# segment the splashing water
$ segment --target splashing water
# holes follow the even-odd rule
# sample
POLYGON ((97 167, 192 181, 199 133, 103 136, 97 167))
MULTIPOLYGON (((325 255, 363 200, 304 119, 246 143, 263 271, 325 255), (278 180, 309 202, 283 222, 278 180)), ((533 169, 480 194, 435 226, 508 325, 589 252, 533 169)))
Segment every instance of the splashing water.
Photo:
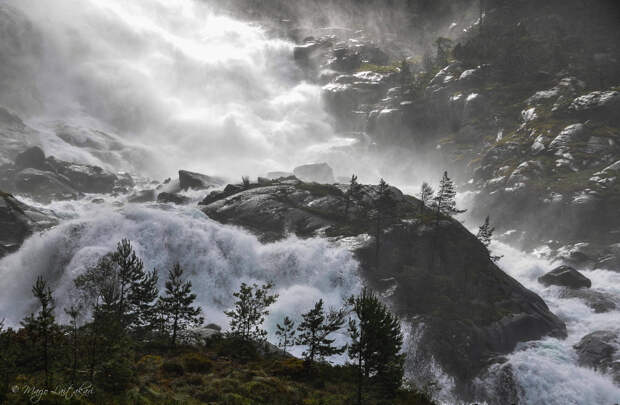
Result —
MULTIPOLYGON (((167 175, 182 166, 188 169, 231 175, 258 174, 271 170, 289 170, 297 164, 319 159, 330 148, 349 144, 349 139, 336 139, 321 102, 320 87, 302 82, 302 74, 292 59, 293 44, 285 40, 269 37, 263 28, 213 13, 206 1, 154 0, 134 2, 119 0, 56 0, 43 8, 38 0, 9 0, 0 5, 0 32, 4 33, 0 51, 0 85, 4 89, 0 96, 0 105, 14 110, 31 125, 43 131, 39 141, 58 157, 72 160, 84 151, 58 138, 47 123, 58 120, 82 128, 95 128, 122 134, 106 141, 106 148, 141 148, 133 155, 135 161, 149 157, 149 174, 157 176, 167 175)), ((101 155, 92 155, 88 160, 95 164, 101 155)))
MULTIPOLYGON (((559 316, 567 325, 568 337, 564 340, 546 338, 539 341, 523 343, 508 357, 508 363, 512 365, 515 379, 522 403, 529 405, 573 405, 589 404, 612 405, 620 401, 620 387, 614 384, 610 376, 606 376, 578 365, 576 352, 572 347, 586 334, 599 330, 620 331, 620 313, 618 309, 605 313, 596 313, 580 299, 574 298, 569 299, 561 298, 560 289, 554 286, 546 287, 537 282, 537 278, 553 268, 552 264, 499 242, 494 242, 491 246, 492 252, 505 255, 499 262, 501 268, 544 299, 552 312, 559 316)), ((620 273, 603 270, 594 271, 581 271, 584 275, 592 280, 592 289, 611 294, 618 303, 620 296, 620 273)))
POLYGON ((318 298, 323 298, 327 306, 341 306, 343 298, 359 290, 358 264, 349 251, 331 246, 327 241, 320 239, 301 240, 293 237, 272 244, 261 244, 255 237, 240 229, 215 223, 195 208, 163 208, 130 205, 124 208, 100 207, 86 216, 67 221, 54 229, 28 239, 19 251, 0 260, 0 276, 4 281, 4 291, 0 299, 0 312, 14 325, 33 308, 34 303, 28 291, 37 276, 44 275, 53 285, 59 309, 67 305, 73 292, 73 279, 96 262, 100 256, 114 249, 116 242, 125 237, 131 240, 138 255, 143 258, 146 267, 158 269, 161 285, 173 263, 179 261, 192 281, 199 303, 206 311, 207 322, 228 326, 223 311, 231 307, 234 299, 232 295, 242 282, 253 283, 274 282, 280 299, 271 308, 272 315, 266 321, 267 329, 272 330, 285 314, 295 317, 309 309, 318 298))

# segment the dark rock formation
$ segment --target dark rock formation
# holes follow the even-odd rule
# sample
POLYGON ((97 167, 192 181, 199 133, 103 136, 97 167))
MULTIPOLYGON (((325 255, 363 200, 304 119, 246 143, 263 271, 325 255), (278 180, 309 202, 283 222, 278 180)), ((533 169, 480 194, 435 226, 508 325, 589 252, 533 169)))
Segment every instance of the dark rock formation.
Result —
POLYGON ((202 174, 183 170, 179 170, 178 174, 179 176, 179 185, 181 190, 185 190, 189 188, 198 189, 204 189, 213 187, 220 186, 224 183, 222 179, 217 177, 209 176, 202 174))
POLYGON ((44 170, 46 168, 45 155, 42 149, 35 146, 24 151, 16 156, 15 161, 15 166, 19 171, 19 169, 30 168, 40 169, 44 170))
POLYGON ((572 289, 587 288, 591 288, 591 281, 573 268, 568 266, 563 265, 558 267, 538 278, 538 281, 547 286, 554 285, 572 288, 572 289))
POLYGON ((169 203, 178 204, 180 205, 188 203, 190 200, 189 198, 178 194, 165 192, 161 192, 163 193, 159 193, 157 197, 157 201, 161 203, 169 203))
POLYGON ((312 164, 308 164, 296 167, 293 171, 294 175, 299 179, 303 181, 309 182, 326 183, 330 184, 335 182, 334 175, 332 168, 326 163, 316 163, 312 164))
POLYGON ((17 173, 14 177, 14 188, 17 192, 29 195, 36 199, 44 201, 55 200, 61 200, 74 199, 78 197, 80 193, 69 185, 70 180, 63 176, 59 176, 49 171, 43 171, 31 168, 27 168, 17 173))
POLYGON ((579 364, 583 366, 592 368, 603 373, 612 375, 616 383, 620 386, 620 352, 618 348, 620 345, 620 340, 617 332, 605 331, 596 331, 585 336, 574 347, 578 355, 579 364))
POLYGON ((564 324, 550 312, 543 300, 503 272, 492 262, 485 247, 456 220, 444 217, 438 222, 432 221, 430 211, 420 216, 420 201, 405 195, 395 188, 389 188, 394 207, 384 220, 378 250, 376 243, 376 222, 367 220, 377 198, 377 186, 364 186, 351 203, 347 217, 343 214, 345 185, 327 185, 290 179, 275 181, 272 185, 244 190, 220 199, 215 196, 201 209, 214 220, 242 226, 254 232, 264 241, 278 240, 291 233, 304 237, 320 234, 339 240, 346 240, 360 261, 361 271, 368 283, 391 301, 395 310, 403 317, 426 323, 424 343, 449 373, 464 381, 473 377, 498 354, 511 352, 519 341, 537 339, 548 334, 561 337, 566 334, 564 324))
POLYGON ((116 188, 134 183, 126 174, 120 180, 116 175, 97 166, 74 163, 56 159, 52 156, 46 158, 42 149, 38 147, 31 147, 16 156, 14 164, 7 164, 0 167, 0 185, 9 191, 17 193, 22 193, 41 201, 45 201, 77 198, 82 193, 110 193, 116 188))
POLYGON ((33 233, 53 226, 57 223, 56 219, 45 213, 29 206, 19 201, 9 194, 0 191, 0 257, 1 257, 18 249, 26 238, 33 233))

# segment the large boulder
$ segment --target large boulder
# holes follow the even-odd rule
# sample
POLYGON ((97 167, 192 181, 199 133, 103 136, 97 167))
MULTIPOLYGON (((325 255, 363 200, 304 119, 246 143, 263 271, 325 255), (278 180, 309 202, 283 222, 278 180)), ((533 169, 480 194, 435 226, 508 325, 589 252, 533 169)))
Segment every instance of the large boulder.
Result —
POLYGON ((360 261, 360 272, 366 283, 391 302, 401 318, 425 325, 423 344, 448 373, 463 381, 471 379, 499 354, 512 352, 518 342, 540 338, 546 335, 562 337, 566 334, 564 323, 550 312, 544 301, 498 268, 490 258, 487 249, 460 222, 446 217, 437 223, 420 216, 421 204, 416 198, 404 195, 397 188, 390 188, 391 214, 384 222, 378 250, 376 243, 376 222, 368 220, 367 213, 376 205, 379 187, 362 185, 350 202, 347 216, 343 212, 348 186, 308 183, 293 179, 275 180, 271 185, 255 187, 219 199, 215 196, 202 209, 209 217, 221 222, 239 225, 255 233, 264 241, 278 240, 294 234, 300 237, 327 236, 348 246, 360 261))
POLYGON ((97 166, 80 164, 63 161, 51 157, 47 159, 47 164, 54 169, 56 173, 61 175, 68 179, 70 186, 81 192, 88 193, 111 193, 113 190, 118 180, 116 175, 97 166))
POLYGON ((223 180, 217 177, 204 175, 199 173, 183 170, 179 170, 178 174, 179 176, 179 185, 182 191, 190 188, 195 189, 205 189, 220 186, 224 184, 223 180))
POLYGON ((70 180, 53 172, 40 170, 31 168, 27 168, 17 173, 14 178, 14 184, 17 192, 29 195, 36 199, 43 201, 60 200, 74 199, 78 197, 80 193, 75 189, 69 185, 70 180))
POLYGON ((334 174, 332 168, 326 163, 315 163, 313 164, 308 164, 296 167, 293 171, 294 175, 301 180, 308 182, 327 183, 331 184, 335 182, 334 174))
POLYGON ((17 169, 33 168, 38 169, 45 169, 46 165, 45 159, 45 155, 42 149, 36 146, 27 149, 16 156, 15 161, 15 165, 17 169))
POLYGON ((605 331, 596 331, 583 337, 574 347, 578 356, 578 361, 580 365, 591 368, 603 373, 612 375, 616 383, 620 385, 620 353, 618 349, 620 345, 620 340, 617 332, 605 331))
POLYGON ((538 278, 538 281, 547 286, 554 285, 575 289, 584 288, 591 288, 591 282, 589 279, 573 268, 565 265, 563 265, 558 267, 538 278))
POLYGON ((56 219, 42 211, 29 206, 19 201, 9 194, 0 191, 0 257, 12 252, 18 249, 26 238, 33 233, 51 227, 57 223, 56 219))

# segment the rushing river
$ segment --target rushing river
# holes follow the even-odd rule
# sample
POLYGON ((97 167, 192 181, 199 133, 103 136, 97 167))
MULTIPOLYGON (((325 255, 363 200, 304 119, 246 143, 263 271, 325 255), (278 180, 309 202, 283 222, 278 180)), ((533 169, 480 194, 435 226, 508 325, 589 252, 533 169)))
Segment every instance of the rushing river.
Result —
MULTIPOLYGON (((274 170, 290 170, 294 165, 325 158, 335 165, 348 159, 340 150, 352 141, 335 133, 321 102, 321 87, 306 83, 292 59, 293 42, 270 37, 262 27, 215 14, 206 3, 187 0, 53 0, 42 7, 39 0, 7 0, 0 2, 0 105, 17 113, 35 131, 32 139, 58 158, 98 164, 112 170, 136 170, 153 177, 166 176, 181 168, 226 175, 232 178, 274 170), (58 136, 58 122, 85 130, 72 137, 58 136), (109 133, 104 136, 92 128, 109 133)), ((130 238, 148 268, 157 268, 162 275, 177 260, 189 273, 208 321, 226 325, 223 311, 232 304, 232 293, 243 282, 275 281, 279 299, 267 321, 270 331, 284 314, 300 314, 319 298, 336 307, 361 285, 356 261, 347 248, 319 239, 303 240, 291 237, 277 243, 263 244, 247 231, 213 222, 192 205, 172 208, 155 204, 125 204, 122 196, 95 205, 87 199, 43 206, 62 219, 60 226, 29 238, 19 251, 0 260, 3 293, 0 297, 0 314, 15 325, 31 308, 30 287, 37 276, 43 273, 53 281, 60 308, 72 300, 72 280, 124 237, 130 238)), ((522 344, 507 359, 512 366, 521 402, 530 405, 612 405, 620 401, 620 389, 609 377, 578 366, 573 345, 589 332, 620 328, 620 311, 597 314, 580 299, 561 298, 558 288, 541 286, 535 279, 553 267, 552 263, 500 243, 493 243, 495 253, 504 255, 499 267, 544 298, 551 310, 567 323, 568 339, 548 339, 522 344)), ((592 280, 592 289, 611 294, 620 308, 620 273, 600 270, 582 272, 592 280)))

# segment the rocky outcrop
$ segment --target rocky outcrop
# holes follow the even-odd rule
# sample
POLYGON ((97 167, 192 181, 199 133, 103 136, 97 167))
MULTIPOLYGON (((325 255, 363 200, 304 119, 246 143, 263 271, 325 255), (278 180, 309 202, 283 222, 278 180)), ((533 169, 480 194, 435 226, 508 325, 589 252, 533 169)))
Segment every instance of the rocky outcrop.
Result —
POLYGON ((35 232, 43 230, 55 225, 57 222, 55 218, 39 210, 29 206, 19 201, 9 194, 0 191, 0 258, 18 249, 26 238, 35 232))
POLYGON ((178 174, 179 178, 179 185, 182 191, 190 188, 195 189, 205 189, 220 186, 224 183, 223 179, 217 177, 204 175, 199 173, 183 170, 179 170, 178 174))
POLYGON ((368 283, 390 301, 401 317, 426 324, 424 343, 451 375, 463 380, 473 377, 499 354, 511 352, 518 342, 550 335, 561 337, 566 334, 564 324, 550 312, 543 300, 500 270, 492 261, 485 247, 456 220, 444 217, 437 221, 430 219, 430 213, 422 210, 420 202, 392 187, 389 191, 391 204, 390 215, 376 217, 377 186, 363 186, 351 201, 348 212, 344 213, 347 186, 307 183, 291 178, 256 187, 218 198, 214 196, 202 209, 209 217, 221 222, 239 225, 255 233, 264 241, 274 241, 293 234, 303 237, 322 235, 349 247, 360 261, 360 271, 368 283), (377 218, 380 218, 381 233, 376 234, 377 218))
POLYGON ((335 182, 333 170, 327 163, 315 163, 313 164, 308 164, 296 167, 293 171, 294 175, 299 179, 303 181, 309 182, 326 183, 330 184, 335 182))
POLYGON ((618 348, 620 345, 620 340, 617 332, 607 331, 596 331, 585 336, 574 347, 577 353, 579 365, 592 368, 602 373, 609 374, 613 377, 616 384, 620 385, 620 352, 618 348))
POLYGON ((591 288, 591 281, 573 268, 565 265, 558 267, 538 278, 538 281, 547 286, 554 285, 575 289, 584 288, 591 288))
POLYGON ((42 149, 35 146, 24 151, 17 155, 13 164, 6 164, 0 167, 0 185, 9 191, 24 194, 41 201, 72 199, 79 197, 83 193, 112 193, 116 188, 132 184, 131 177, 124 174, 120 179, 116 175, 97 166, 81 164, 59 160, 52 156, 46 157, 42 149))
POLYGON ((182 195, 177 194, 173 193, 163 192, 157 195, 157 202, 162 203, 171 203, 180 205, 188 203, 190 200, 189 198, 182 195))

